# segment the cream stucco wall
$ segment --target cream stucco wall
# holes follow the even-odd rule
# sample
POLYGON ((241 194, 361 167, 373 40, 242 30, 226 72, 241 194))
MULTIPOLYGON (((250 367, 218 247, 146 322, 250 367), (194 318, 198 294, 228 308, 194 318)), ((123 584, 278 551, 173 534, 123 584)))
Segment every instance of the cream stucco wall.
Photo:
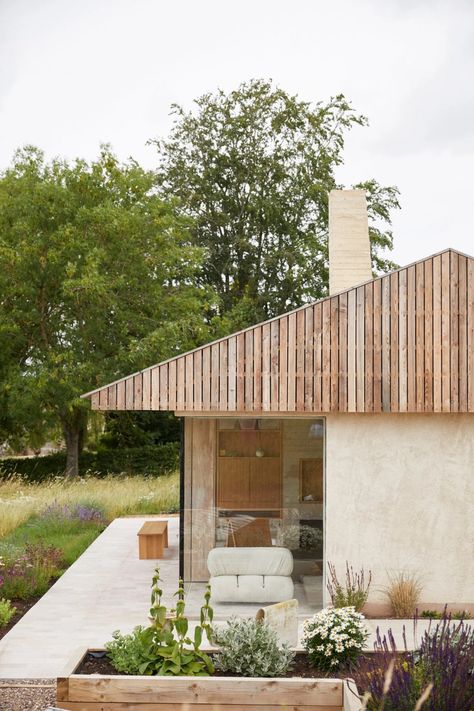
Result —
POLYGON ((423 585, 422 601, 426 603, 474 603, 474 414, 456 415, 335 414, 326 416, 326 560, 334 562, 342 574, 346 560, 355 567, 362 566, 373 571, 373 583, 370 601, 376 605, 385 599, 380 590, 387 582, 387 574, 404 570, 418 575, 423 585))

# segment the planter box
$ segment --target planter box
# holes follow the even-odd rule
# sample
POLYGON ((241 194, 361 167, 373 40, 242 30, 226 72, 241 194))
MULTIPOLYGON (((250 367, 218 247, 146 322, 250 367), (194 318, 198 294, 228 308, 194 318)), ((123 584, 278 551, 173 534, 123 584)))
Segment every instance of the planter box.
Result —
POLYGON ((67 711, 192 711, 238 711, 242 709, 249 711, 357 711, 360 705, 343 680, 333 679, 279 678, 207 677, 160 677, 116 675, 80 675, 74 673, 87 651, 83 649, 71 659, 62 676, 57 679, 57 706, 67 711))

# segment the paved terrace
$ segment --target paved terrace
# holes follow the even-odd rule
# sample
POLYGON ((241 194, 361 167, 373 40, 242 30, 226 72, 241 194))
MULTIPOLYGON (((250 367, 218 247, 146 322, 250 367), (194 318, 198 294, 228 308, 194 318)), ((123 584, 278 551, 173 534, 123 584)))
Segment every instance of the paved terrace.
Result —
MULTIPOLYGON (((107 528, 39 601, 0 642, 0 678, 53 678, 61 674, 62 669, 79 647, 102 647, 116 629, 127 632, 137 625, 147 623, 150 600, 150 584, 156 561, 138 559, 137 531, 148 517, 117 518, 107 528)), ((155 517, 168 520, 169 545, 164 558, 159 561, 166 604, 171 604, 178 580, 179 530, 179 517, 155 517)), ((256 604, 240 605, 215 603, 214 608, 216 621, 223 621, 233 614, 253 616, 260 606, 256 604)), ((318 607, 321 591, 313 591, 308 600, 301 585, 296 584, 296 594, 300 603, 300 620, 314 613, 318 607)), ((198 619, 204 584, 188 585, 187 611, 190 618, 198 619)), ((368 647, 372 647, 373 637, 378 624, 384 632, 390 626, 400 647, 403 623, 395 620, 372 620, 368 622, 372 633, 368 647)), ((411 625, 407 623, 408 645, 413 645, 411 625)), ((420 621, 418 628, 420 634, 428 621, 420 621)))

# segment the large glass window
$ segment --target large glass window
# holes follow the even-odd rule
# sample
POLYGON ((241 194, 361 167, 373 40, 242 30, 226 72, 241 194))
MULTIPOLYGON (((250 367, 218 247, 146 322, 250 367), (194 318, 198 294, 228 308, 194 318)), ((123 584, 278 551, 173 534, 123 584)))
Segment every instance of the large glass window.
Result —
POLYGON ((221 418, 218 422, 217 443, 216 520, 216 546, 282 546, 291 550, 294 561, 294 578, 310 588, 318 577, 320 586, 323 563, 324 455, 324 421, 320 419, 295 418, 284 419, 269 418, 253 419, 221 418))

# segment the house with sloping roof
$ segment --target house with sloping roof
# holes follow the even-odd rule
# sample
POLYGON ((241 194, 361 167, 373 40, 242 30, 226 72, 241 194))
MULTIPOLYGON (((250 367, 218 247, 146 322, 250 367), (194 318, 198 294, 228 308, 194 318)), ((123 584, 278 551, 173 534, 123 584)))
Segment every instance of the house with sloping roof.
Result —
POLYGON ((85 394, 95 410, 170 410, 183 420, 181 491, 181 571, 186 581, 206 582, 211 574, 226 575, 229 600, 242 599, 278 599, 279 582, 272 582, 275 571, 265 568, 269 547, 291 552, 292 564, 281 577, 289 577, 309 596, 318 588, 321 602, 327 602, 325 579, 329 562, 343 575, 346 564, 372 572, 373 583, 367 608, 373 615, 388 612, 381 588, 399 572, 416 576, 422 585, 422 605, 431 608, 474 609, 474 259, 451 248, 379 277, 372 276, 366 205, 363 191, 331 191, 329 203, 329 255, 330 285, 329 296, 150 367, 85 394))

